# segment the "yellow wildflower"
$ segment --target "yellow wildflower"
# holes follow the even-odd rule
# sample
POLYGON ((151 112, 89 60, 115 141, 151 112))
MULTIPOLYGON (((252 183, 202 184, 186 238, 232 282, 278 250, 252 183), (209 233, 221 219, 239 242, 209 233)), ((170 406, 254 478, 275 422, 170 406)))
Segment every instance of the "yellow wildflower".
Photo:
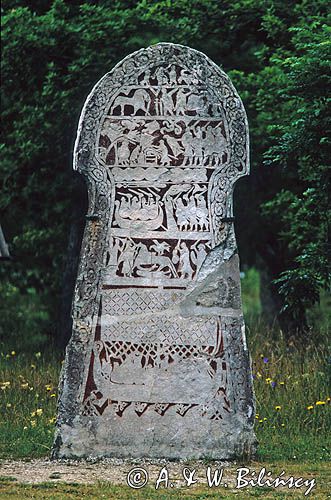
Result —
POLYGON ((36 368, 36 365, 35 364, 31 364, 31 368, 34 369, 36 368))
POLYGON ((35 420, 31 420, 30 424, 31 422, 31 427, 35 427, 36 425, 36 421, 35 420))
POLYGON ((285 385, 285 383, 286 382, 283 381, 279 382, 279 385, 285 385))
POLYGON ((283 423, 280 425, 283 427, 285 427, 285 424, 283 423))
POLYGON ((266 383, 269 383, 273 380, 271 378, 266 378, 266 383))
POLYGON ((265 417, 262 419, 265 421, 268 419, 265 417))
POLYGON ((39 408, 30 414, 32 415, 30 416, 34 417, 42 415, 43 411, 41 408, 39 408))
POLYGON ((56 395, 57 394, 53 393, 49 396, 52 397, 56 397, 56 395))
POLYGON ((52 390, 52 386, 48 384, 46 385, 45 386, 45 387, 47 391, 51 391, 52 390))
POLYGON ((278 406, 275 406, 275 410, 281 410, 281 406, 280 405, 276 405, 278 406))
POLYGON ((263 420, 261 419, 260 418, 259 423, 263 423, 263 420))
POLYGON ((16 353, 13 349, 13 351, 11 351, 11 355, 14 356, 16 355, 16 353))
POLYGON ((257 372, 257 376, 258 378, 262 378, 262 376, 260 372, 257 372))
POLYGON ((313 405, 309 405, 307 408, 307 410, 310 410, 314 408, 314 406, 313 405))
POLYGON ((324 405, 327 403, 324 401, 318 401, 314 404, 319 405, 324 405))
POLYGON ((51 424, 55 423, 56 419, 56 417, 53 417, 49 419, 49 423, 51 424))
POLYGON ((25 426, 24 425, 23 430, 25 430, 29 427, 25 426))
POLYGON ((22 389, 27 389, 29 385, 27 384, 29 383, 22 383, 21 386, 22 389))

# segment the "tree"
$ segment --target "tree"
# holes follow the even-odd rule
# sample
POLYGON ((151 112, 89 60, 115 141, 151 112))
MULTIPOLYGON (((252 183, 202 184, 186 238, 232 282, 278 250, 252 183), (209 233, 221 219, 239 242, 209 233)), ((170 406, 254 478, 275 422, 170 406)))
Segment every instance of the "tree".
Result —
POLYGON ((330 290, 331 277, 330 270, 330 228, 331 212, 329 196, 331 191, 330 178, 330 139, 331 135, 330 104, 331 75, 329 71, 330 53, 330 28, 316 19, 309 28, 304 26, 291 29, 295 53, 285 60, 274 57, 274 64, 284 70, 286 78, 278 93, 279 99, 286 103, 287 112, 282 122, 271 127, 271 145, 265 154, 265 162, 282 168, 286 178, 283 188, 268 202, 264 204, 263 211, 266 219, 277 218, 276 228, 284 254, 281 272, 275 282, 283 302, 282 313, 289 329, 296 331, 307 327, 306 310, 319 300, 319 294, 321 287, 330 290))

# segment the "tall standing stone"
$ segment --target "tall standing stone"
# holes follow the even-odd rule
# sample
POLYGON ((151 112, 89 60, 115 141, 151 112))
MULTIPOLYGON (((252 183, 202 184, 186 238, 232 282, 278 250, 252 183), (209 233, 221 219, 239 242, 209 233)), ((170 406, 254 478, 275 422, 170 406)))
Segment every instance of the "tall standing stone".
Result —
POLYGON ((189 458, 193 457, 228 458, 253 453, 255 444, 253 429, 254 407, 249 357, 245 341, 240 292, 239 264, 232 217, 232 194, 235 181, 249 171, 247 121, 242 102, 226 74, 200 52, 178 45, 162 43, 129 55, 99 81, 88 97, 81 115, 75 149, 74 166, 85 178, 88 186, 89 207, 72 310, 73 330, 61 376, 58 421, 53 457, 103 456, 189 458))

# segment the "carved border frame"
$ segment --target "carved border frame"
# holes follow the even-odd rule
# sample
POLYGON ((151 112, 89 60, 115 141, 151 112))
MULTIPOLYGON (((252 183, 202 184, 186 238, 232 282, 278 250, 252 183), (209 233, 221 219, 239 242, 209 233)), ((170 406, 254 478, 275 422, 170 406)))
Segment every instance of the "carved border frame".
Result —
MULTIPOLYGON (((130 54, 120 62, 96 84, 87 98, 80 117, 74 151, 73 168, 82 174, 86 180, 88 191, 88 214, 92 216, 87 221, 84 233, 72 308, 73 326, 71 339, 68 346, 60 380, 60 399, 58 405, 58 427, 63 424, 72 425, 75 416, 80 414, 80 406, 89 363, 86 362, 91 353, 94 337, 93 332, 97 322, 104 264, 104 257, 110 221, 109 212, 111 201, 110 192, 114 197, 114 185, 104 166, 97 161, 95 151, 98 129, 103 118, 105 109, 113 91, 123 86, 136 84, 137 67, 143 70, 155 63, 170 62, 172 57, 192 71, 198 71, 200 78, 213 86, 213 91, 222 103, 230 135, 230 156, 227 163, 220 168, 215 170, 209 183, 213 226, 213 246, 221 244, 227 237, 230 230, 223 218, 232 216, 232 196, 234 183, 241 177, 249 173, 249 143, 247 118, 243 104, 228 76, 204 54, 188 47, 169 43, 160 43, 130 54)), ((57 446, 55 441, 54 450, 55 455, 57 446)))

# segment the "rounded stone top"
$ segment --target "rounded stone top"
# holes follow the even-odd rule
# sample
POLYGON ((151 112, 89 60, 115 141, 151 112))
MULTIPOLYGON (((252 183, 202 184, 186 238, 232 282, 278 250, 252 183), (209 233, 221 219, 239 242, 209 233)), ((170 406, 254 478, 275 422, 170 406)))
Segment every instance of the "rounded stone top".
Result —
POLYGON ((163 42, 139 50, 127 56, 99 80, 87 98, 81 114, 75 146, 73 168, 80 172, 90 180, 105 180, 105 165, 98 155, 101 131, 106 119, 114 115, 117 119, 121 117, 128 121, 132 119, 149 120, 162 118, 179 125, 182 120, 196 120, 198 126, 208 126, 207 121, 222 120, 228 153, 222 169, 227 178, 233 183, 240 177, 249 173, 249 143, 247 118, 243 104, 229 77, 213 62, 204 54, 192 48, 176 44, 163 42))

